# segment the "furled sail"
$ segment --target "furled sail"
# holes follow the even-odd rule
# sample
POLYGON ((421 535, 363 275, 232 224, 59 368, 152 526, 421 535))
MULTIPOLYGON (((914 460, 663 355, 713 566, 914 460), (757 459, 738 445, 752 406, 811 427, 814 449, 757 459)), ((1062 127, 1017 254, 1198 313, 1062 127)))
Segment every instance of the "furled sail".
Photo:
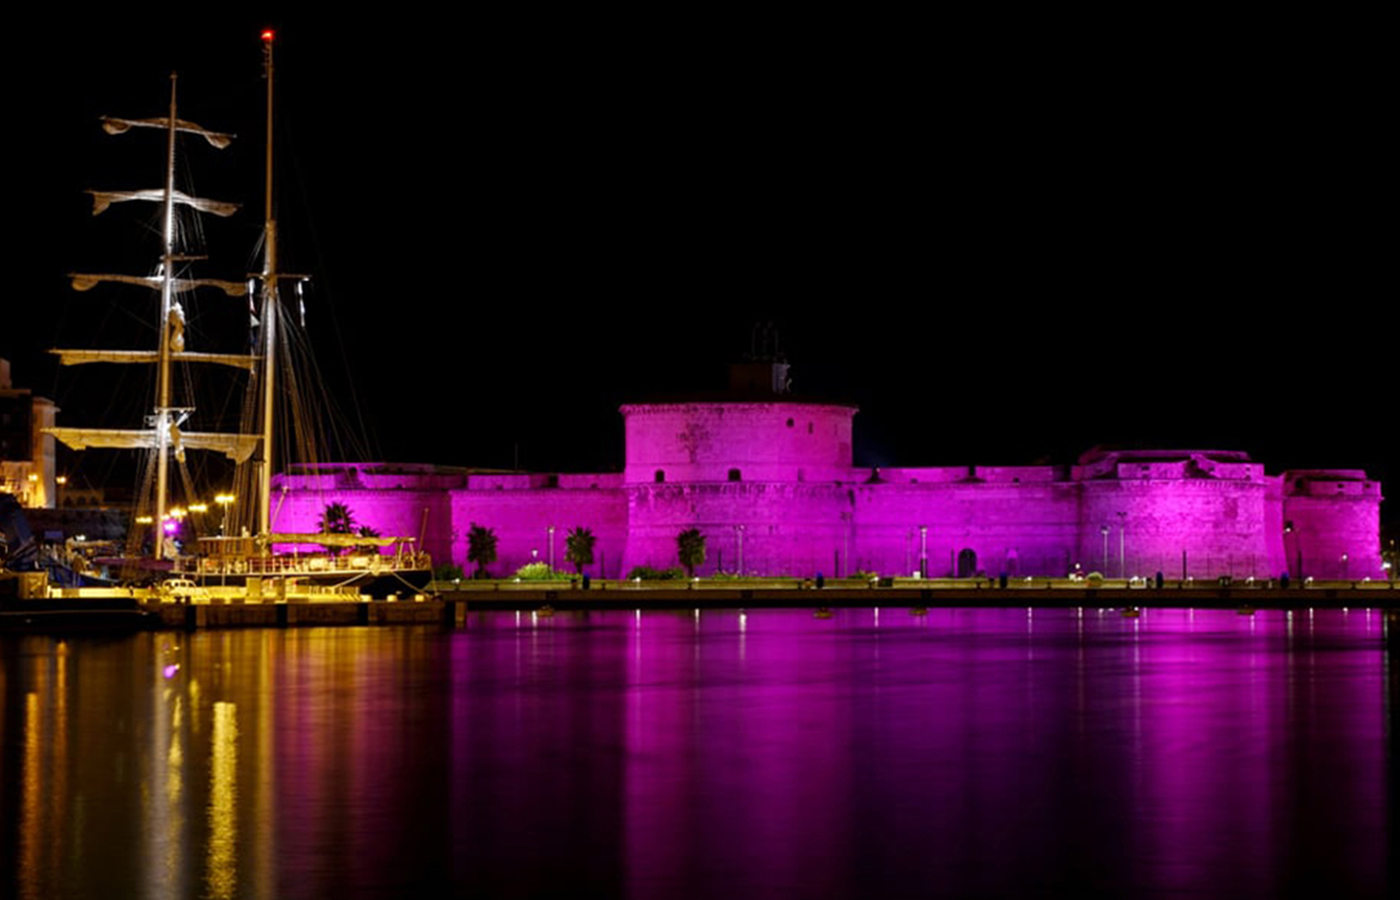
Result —
MULTIPOLYGON (((85 291, 103 282, 114 282, 130 284, 158 290, 162 288, 163 280, 160 275, 146 276, 136 276, 117 274, 90 274, 70 273, 71 285, 76 291, 85 291)), ((236 282, 217 279, 172 277, 172 290, 178 293, 191 290, 198 287, 216 287, 230 296, 242 297, 246 290, 246 282, 236 282)))
MULTIPOLYGON (((131 363, 152 364, 158 361, 158 351, 89 350, 85 349, 54 349, 49 352, 59 356, 61 365, 75 365, 91 363, 131 363)), ((250 355, 191 352, 172 353, 173 361, 224 365, 253 371, 259 361, 258 357, 250 355)))
MULTIPOLYGON (((114 135, 123 133, 133 127, 146 127, 164 129, 169 128, 170 120, 166 118, 146 119, 127 119, 105 116, 99 117, 106 132, 114 135)), ((235 135, 210 131, 191 122, 175 118, 175 130, 182 132, 196 134, 206 139, 209 144, 219 149, 224 149, 230 145, 235 135)))
POLYGON ((277 544, 316 544, 324 547, 389 546, 413 542, 415 538, 394 536, 385 537, 343 533, 274 533, 267 535, 266 542, 277 544))
MULTIPOLYGON (((167 192, 163 189, 143 189, 132 191, 108 191, 88 190, 94 199, 93 215, 98 215, 107 209, 112 203, 139 200, 158 202, 165 202, 167 192)), ((239 208, 240 204, 194 197, 173 189, 169 194, 172 202, 191 207, 203 212, 207 212, 223 217, 232 216, 239 208)))
MULTIPOLYGON (((94 448, 113 449, 156 449, 160 447, 155 429, 92 429, 61 427, 51 427, 43 430, 76 451, 94 448)), ((255 435, 201 432, 183 432, 172 426, 171 442, 177 457, 182 457, 184 449, 191 448, 218 452, 237 463, 247 462, 261 438, 255 435)))
POLYGON ((262 436, 258 435, 206 432, 181 432, 176 429, 174 447, 178 458, 185 448, 191 448, 218 452, 236 463, 245 463, 250 459, 262 436))

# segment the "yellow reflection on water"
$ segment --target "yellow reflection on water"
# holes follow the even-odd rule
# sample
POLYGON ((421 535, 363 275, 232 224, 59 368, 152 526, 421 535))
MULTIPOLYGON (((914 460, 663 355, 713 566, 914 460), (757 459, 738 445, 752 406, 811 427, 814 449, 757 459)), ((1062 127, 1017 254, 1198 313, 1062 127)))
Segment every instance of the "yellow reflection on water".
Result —
POLYGON ((28 692, 25 697, 25 713, 23 731, 23 774, 19 833, 18 884, 20 896, 27 898, 38 897, 38 850, 37 839, 43 825, 39 820, 40 780, 40 749, 39 696, 37 692, 28 692))
POLYGON ((139 831, 143 840, 143 893, 147 896, 177 897, 184 894, 183 863, 186 850, 184 809, 186 790, 185 777, 186 750, 183 730, 185 699, 181 682, 164 673, 164 665, 178 658, 178 648, 170 648, 164 639, 160 639, 161 651, 152 661, 151 727, 148 740, 150 749, 143 777, 141 804, 143 822, 139 831))
POLYGON ((64 820, 64 810, 68 801, 68 787, 67 780, 69 748, 68 743, 69 721, 69 688, 67 675, 69 666, 69 648, 67 642, 59 640, 55 646, 54 667, 54 686, 51 692, 53 700, 53 717, 48 730, 50 747, 47 754, 49 761, 48 784, 46 792, 49 807, 46 819, 47 857, 50 865, 57 865, 61 859, 61 829, 56 825, 64 820))
POLYGON ((179 804, 183 789, 183 745, 179 730, 181 705, 179 696, 172 700, 172 728, 168 744, 166 782, 166 799, 169 809, 173 812, 178 812, 179 804))
POLYGON ((238 729, 235 703, 219 701, 213 704, 212 756, 209 813, 210 838, 208 844, 206 882, 209 895, 215 898, 229 898, 235 895, 237 884, 237 754, 238 729))

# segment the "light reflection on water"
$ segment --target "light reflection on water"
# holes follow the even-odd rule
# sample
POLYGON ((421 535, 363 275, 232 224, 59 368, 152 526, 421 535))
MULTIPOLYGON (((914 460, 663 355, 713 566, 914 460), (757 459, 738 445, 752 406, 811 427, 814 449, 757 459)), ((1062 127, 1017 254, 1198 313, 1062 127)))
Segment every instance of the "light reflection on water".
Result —
POLYGON ((800 611, 474 614, 465 629, 385 628, 229 631, 103 639, 0 638, 0 892, 21 896, 273 897, 470 896, 764 897, 813 896, 1385 896, 1387 849, 1393 845, 1395 682, 1385 618, 1380 612, 1147 610, 1132 618, 1113 610, 885 610, 839 610, 828 620, 800 611))

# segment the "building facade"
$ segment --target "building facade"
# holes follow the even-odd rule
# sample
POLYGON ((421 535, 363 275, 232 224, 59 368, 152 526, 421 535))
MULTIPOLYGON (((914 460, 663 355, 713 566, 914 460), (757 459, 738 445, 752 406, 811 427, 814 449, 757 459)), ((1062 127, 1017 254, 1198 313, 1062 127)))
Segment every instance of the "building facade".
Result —
POLYGON ((9 360, 0 359, 0 492, 14 495, 23 508, 52 508, 56 505, 57 491, 55 460, 55 440, 42 430, 54 425, 57 409, 53 402, 26 389, 16 389, 12 383, 9 360))
POLYGON ((696 572, 840 577, 860 572, 931 577, 1050 576, 1099 571, 1108 577, 1249 578, 1382 579, 1379 524, 1381 485, 1361 471, 1344 469, 1293 471, 1272 475, 1242 452, 1203 450, 1092 450, 1072 465, 857 468, 852 459, 853 405, 801 401, 778 392, 759 397, 740 399, 623 405, 627 463, 620 474, 536 474, 396 464, 339 464, 300 468, 277 478, 274 531, 314 531, 327 503, 345 503, 360 522, 387 534, 419 536, 435 560, 466 566, 467 534, 473 524, 492 528, 498 537, 498 577, 534 561, 565 569, 565 535, 573 527, 588 527, 598 537, 592 575, 617 579, 638 566, 676 566, 676 535, 696 527, 706 536, 707 560, 696 572))

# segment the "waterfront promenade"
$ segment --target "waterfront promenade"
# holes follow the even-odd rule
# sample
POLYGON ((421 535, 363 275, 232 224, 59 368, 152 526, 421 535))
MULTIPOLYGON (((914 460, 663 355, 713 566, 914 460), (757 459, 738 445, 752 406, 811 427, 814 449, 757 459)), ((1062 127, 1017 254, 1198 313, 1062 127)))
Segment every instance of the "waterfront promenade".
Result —
MULTIPOLYGON (((1244 613, 1265 609, 1400 609, 1400 587, 1394 582, 1320 582, 1284 587, 1275 582, 1167 582, 1159 589, 1153 583, 1107 580, 1097 583, 1066 579, 1025 579, 1005 583, 987 579, 901 579, 877 581, 836 580, 817 587, 812 581, 795 579, 701 580, 687 582, 594 581, 586 591, 579 582, 515 582, 510 580, 436 584, 436 593, 379 600, 335 594, 298 597, 283 601, 250 602, 232 589, 211 589, 192 601, 174 602, 157 597, 133 599, 147 612, 150 627, 177 629, 399 625, 428 624, 463 625, 469 612, 500 611, 548 615, 555 611, 774 609, 905 608, 916 614, 930 608, 1112 608, 1131 613, 1144 608, 1237 609, 1244 613)), ((36 614, 45 608, 72 610, 72 601, 31 601, 36 614)), ((52 621, 61 626, 62 615, 55 613, 52 621)))

